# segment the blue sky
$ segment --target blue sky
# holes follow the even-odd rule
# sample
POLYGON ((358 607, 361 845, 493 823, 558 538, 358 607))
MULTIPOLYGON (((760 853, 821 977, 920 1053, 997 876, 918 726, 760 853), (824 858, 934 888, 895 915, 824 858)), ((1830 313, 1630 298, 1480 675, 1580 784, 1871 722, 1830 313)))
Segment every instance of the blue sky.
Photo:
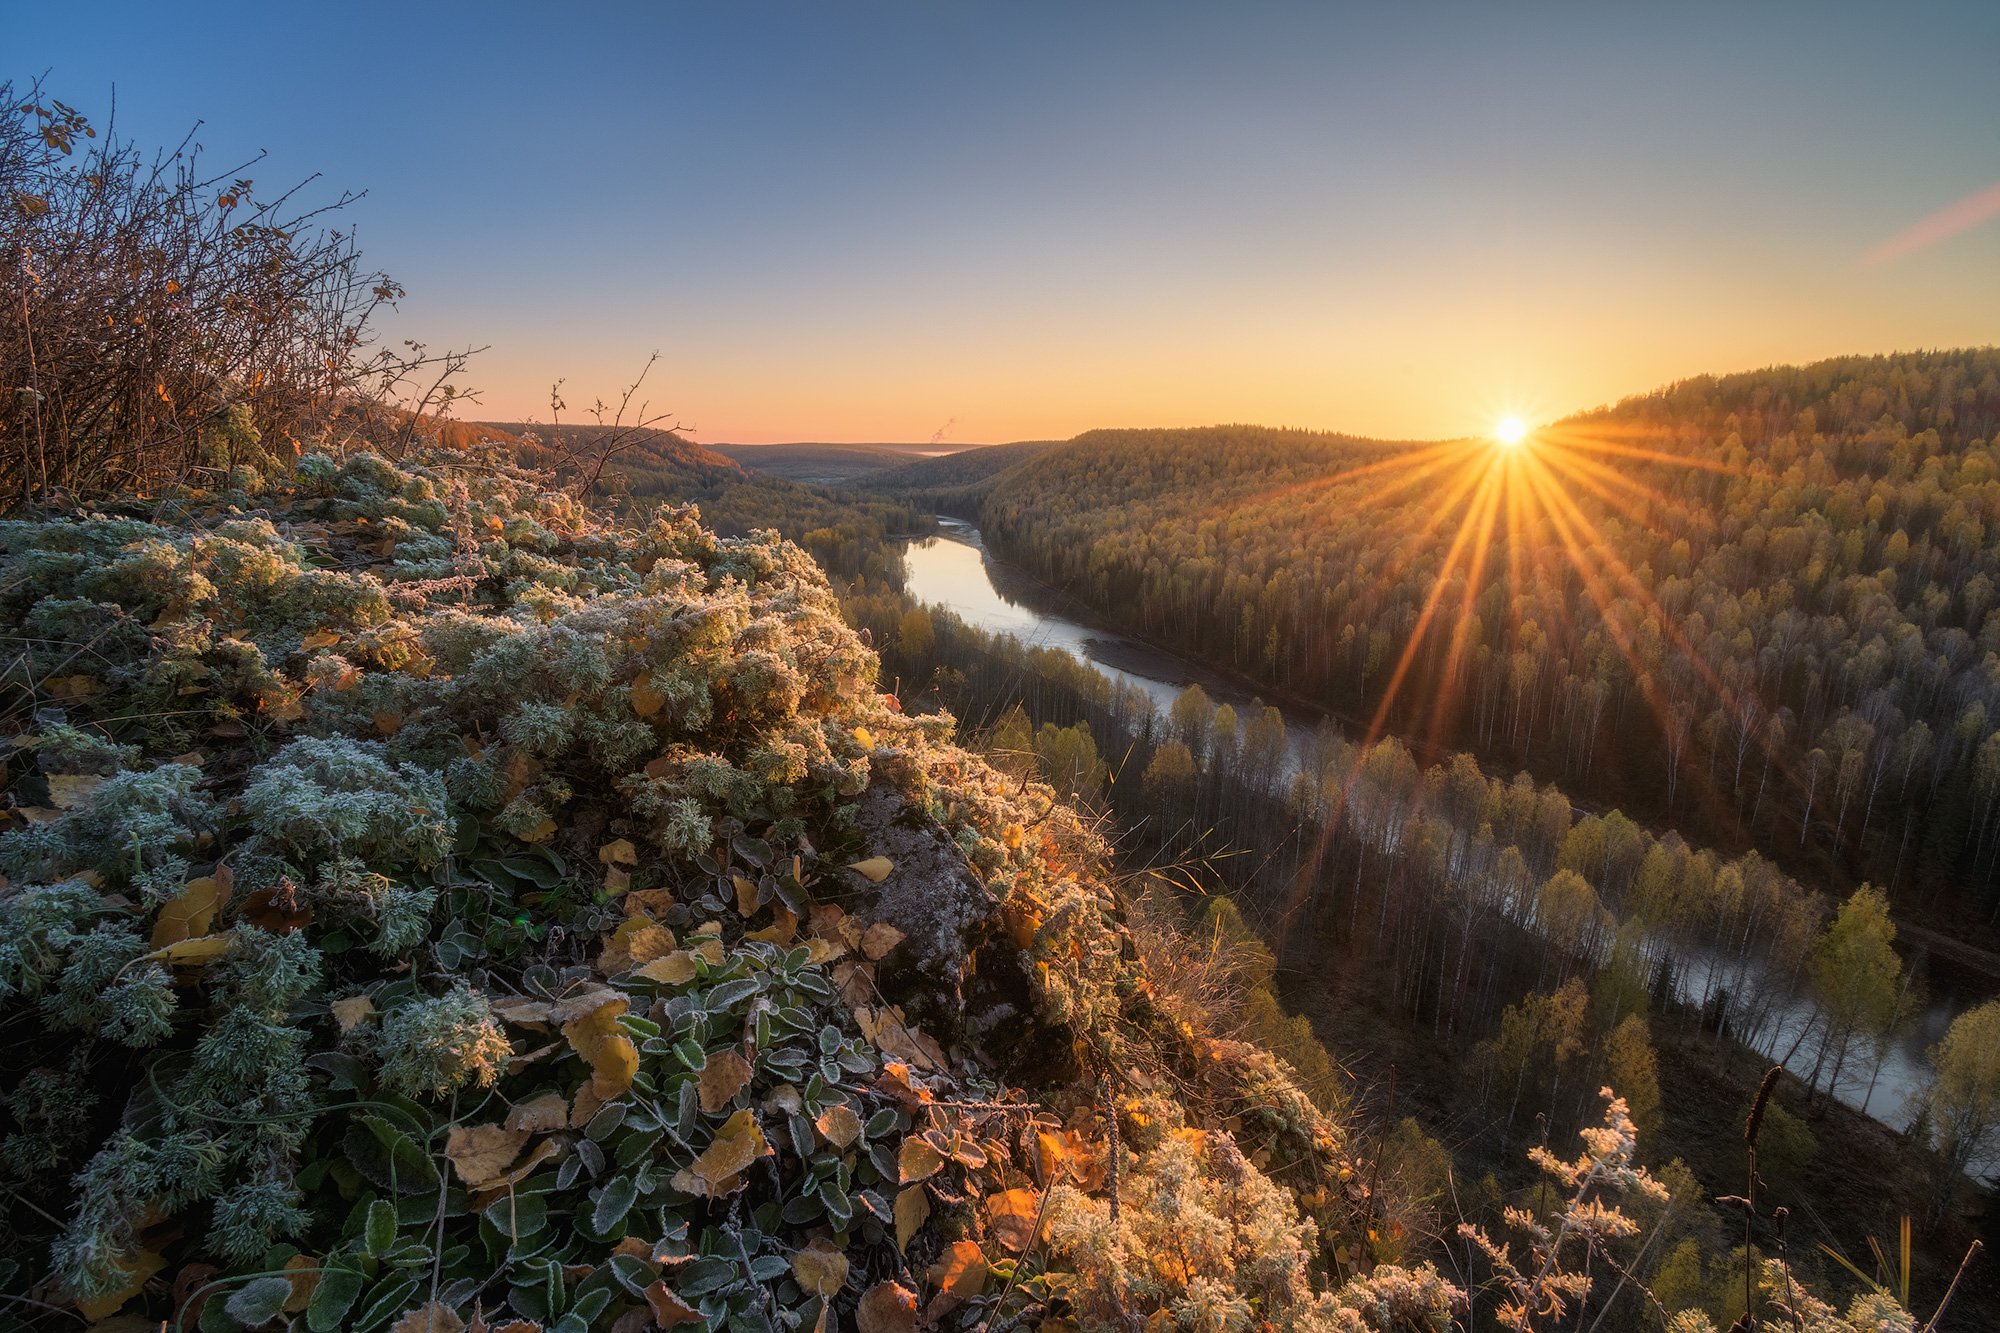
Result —
POLYGON ((924 439, 949 420, 956 441, 1063 436, 1094 427, 1249 420, 1408 438, 1470 433, 1507 410, 1548 417, 1687 375, 1833 354, 2000 340, 2000 221, 1990 220, 1883 264, 1861 262, 1871 249, 2000 177, 2000 6, 1015 4, 157 5, 35 6, 0 19, 7 76, 35 77, 102 123, 116 91, 118 128, 144 144, 168 142, 196 120, 215 159, 270 150, 257 175, 272 186, 318 170, 329 187, 369 191, 352 213, 368 257, 408 287, 395 335, 490 346, 471 375, 496 419, 544 413, 549 381, 564 376, 570 403, 613 392, 657 348, 655 405, 676 408, 704 440, 924 439))

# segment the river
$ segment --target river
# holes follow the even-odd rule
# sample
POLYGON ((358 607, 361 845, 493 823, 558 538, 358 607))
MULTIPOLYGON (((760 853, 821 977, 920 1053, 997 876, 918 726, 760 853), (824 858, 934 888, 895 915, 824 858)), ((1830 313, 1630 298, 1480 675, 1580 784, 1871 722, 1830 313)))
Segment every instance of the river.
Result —
MULTIPOLYGON (((1141 688, 1163 714, 1183 689, 1198 682, 1216 702, 1229 702, 1243 718, 1252 699, 1225 676, 1181 657, 1086 623, 1090 608, 996 558, 984 548, 978 529, 960 520, 940 517, 941 535, 908 544, 905 553, 906 588, 918 602, 945 607, 971 625, 991 633, 1011 635, 1027 644, 1064 649, 1111 678, 1141 688)), ((1959 1013, 1990 996, 1991 984, 1935 958, 1926 960, 1932 994, 1922 1012, 1893 1039, 1871 1090, 1865 1079, 1846 1077, 1835 1095, 1899 1132, 1911 1122, 1915 1094, 1929 1081, 1928 1051, 1959 1013)), ((1802 1002, 1781 1007, 1761 1031, 1744 1035, 1770 1059, 1787 1050, 1812 1011, 1802 1002)), ((1710 982, 1704 959, 1683 957, 1675 985, 1683 1001, 1699 1003, 1710 982)), ((1286 718, 1293 766, 1320 720, 1289 709, 1286 718)), ((1814 1053, 1811 1041, 1803 1044, 1790 1064, 1803 1077, 1811 1072, 1814 1053)), ((1849 1059, 1850 1070, 1869 1064, 1859 1049, 1849 1059)))

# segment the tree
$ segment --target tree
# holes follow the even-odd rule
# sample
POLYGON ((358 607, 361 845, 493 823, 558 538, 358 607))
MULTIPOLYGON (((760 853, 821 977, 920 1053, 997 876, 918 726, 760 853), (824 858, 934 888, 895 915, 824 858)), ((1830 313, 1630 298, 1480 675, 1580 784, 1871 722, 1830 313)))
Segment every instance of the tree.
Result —
POLYGON ((1829 1054, 1833 1056, 1827 1093, 1836 1088, 1854 1038, 1875 1038, 1887 1032, 1898 1019, 1902 1001, 1901 962, 1893 947, 1897 929, 1890 917, 1885 893, 1865 884, 1846 901, 1814 946, 1809 971, 1826 1029, 1809 1083, 1816 1091, 1829 1054))
POLYGON ((1609 1035, 1604 1048, 1609 1081, 1625 1098, 1634 1123, 1643 1137, 1658 1132, 1662 1124, 1662 1103, 1656 1058, 1646 1020, 1636 1012, 1626 1016, 1609 1035))
POLYGON ((1939 1043, 1930 1050, 1933 1077, 1921 1096, 1921 1107, 1930 1125, 1943 1179, 1954 1182, 1979 1165, 1991 1169, 1995 1150, 2000 1148, 2000 1000, 1992 1000, 1959 1016, 1939 1043))

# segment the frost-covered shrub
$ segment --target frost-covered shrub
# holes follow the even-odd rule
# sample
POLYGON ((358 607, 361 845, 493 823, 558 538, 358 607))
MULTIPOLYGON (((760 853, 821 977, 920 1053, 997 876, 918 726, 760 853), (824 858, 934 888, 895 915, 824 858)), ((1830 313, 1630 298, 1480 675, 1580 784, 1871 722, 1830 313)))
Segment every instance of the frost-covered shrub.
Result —
POLYGON ((437 997, 408 1000, 385 1013, 374 1041, 382 1084, 388 1090, 410 1097, 440 1097, 463 1087, 492 1087, 513 1051, 484 996, 460 985, 437 997))
POLYGON ((394 764, 381 743, 339 737, 296 740, 257 767, 243 795, 244 811, 253 830, 302 866, 333 856, 357 857, 377 866, 433 865, 450 849, 452 837, 443 782, 435 772, 394 764))
POLYGON ((184 880, 190 843, 214 822, 213 800, 196 790, 202 774, 192 766, 170 762, 150 771, 129 771, 107 778, 82 804, 50 823, 19 830, 0 841, 0 870, 18 880, 55 881, 88 869, 113 884, 128 884, 156 900, 172 896, 184 880))

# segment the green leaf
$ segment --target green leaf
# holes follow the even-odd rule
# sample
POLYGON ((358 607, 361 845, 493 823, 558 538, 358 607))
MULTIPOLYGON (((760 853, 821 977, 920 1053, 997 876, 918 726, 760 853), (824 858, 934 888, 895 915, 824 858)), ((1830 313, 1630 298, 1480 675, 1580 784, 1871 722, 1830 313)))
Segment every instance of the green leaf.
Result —
POLYGON ((419 1287, 421 1278, 414 1274, 398 1278, 391 1278, 378 1285, 353 1325, 356 1333, 370 1333, 385 1326, 405 1310, 419 1287))
POLYGON ((335 1333, 345 1326, 346 1315, 362 1291, 364 1280, 362 1274, 350 1268, 330 1266, 323 1270, 308 1304, 307 1325, 311 1333, 335 1333))
POLYGON ((397 1230, 397 1213, 394 1205, 385 1200, 375 1200, 369 1204, 363 1233, 364 1253, 379 1257, 385 1255, 394 1244, 397 1230))
POLYGON ((606 1236, 625 1219, 636 1198, 636 1185, 631 1177, 623 1174, 611 1177, 600 1190, 592 1215, 592 1229, 601 1236, 606 1236))
POLYGON ((275 1319, 282 1311, 284 1303, 290 1297, 292 1289, 290 1281, 284 1277, 272 1275, 254 1279, 230 1295, 225 1303, 226 1312, 244 1325, 254 1327, 275 1319))

